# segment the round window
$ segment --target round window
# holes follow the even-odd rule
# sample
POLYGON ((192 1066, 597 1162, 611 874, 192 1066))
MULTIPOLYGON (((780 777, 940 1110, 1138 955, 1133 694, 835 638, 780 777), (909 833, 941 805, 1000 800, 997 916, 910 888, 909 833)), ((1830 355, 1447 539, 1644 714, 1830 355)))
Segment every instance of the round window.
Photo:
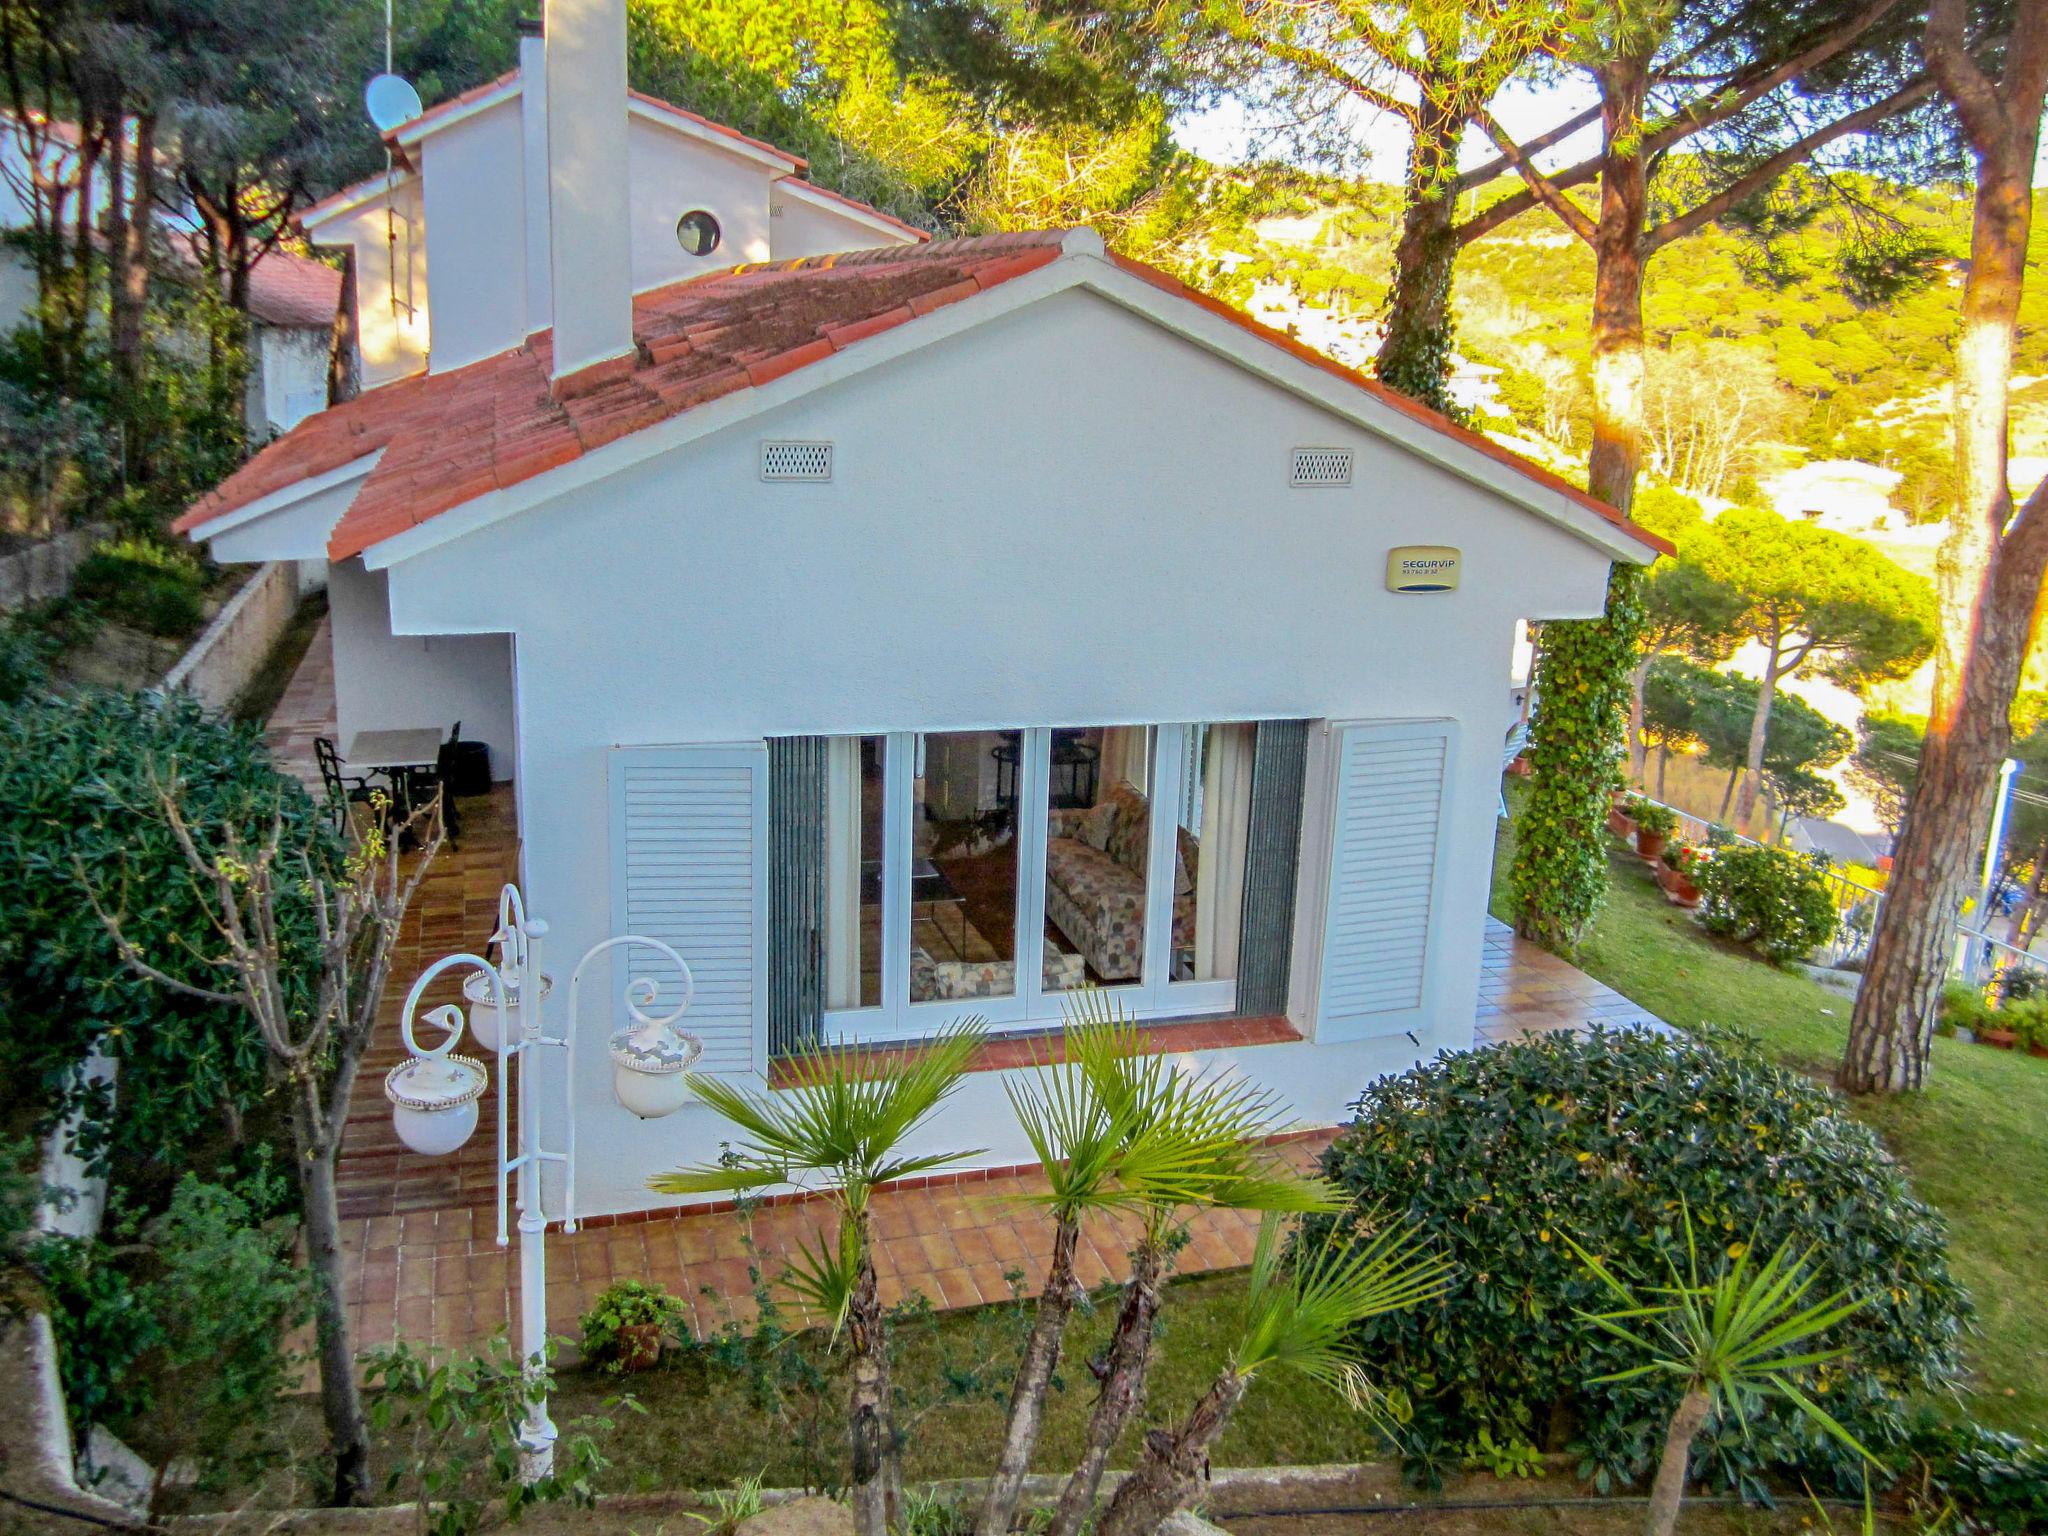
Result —
POLYGON ((721 229, 715 217, 707 211, 699 209, 684 213, 678 221, 676 228, 677 239, 682 249, 692 256, 706 256, 715 251, 721 241, 721 229))

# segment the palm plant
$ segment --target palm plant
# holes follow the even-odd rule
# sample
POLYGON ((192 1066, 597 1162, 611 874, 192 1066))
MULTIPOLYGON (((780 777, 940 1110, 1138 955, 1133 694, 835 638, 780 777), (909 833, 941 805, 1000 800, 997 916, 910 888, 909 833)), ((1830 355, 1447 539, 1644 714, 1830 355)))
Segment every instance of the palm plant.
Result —
POLYGON ((1451 1278, 1451 1263, 1404 1227, 1389 1225, 1363 1245, 1333 1236, 1289 1265, 1282 1265, 1279 1216, 1269 1213, 1264 1219, 1235 1344, 1225 1368, 1178 1426, 1148 1436, 1140 1464, 1118 1489, 1097 1528, 1096 1536, 1147 1536, 1192 1497, 1211 1450, 1254 1379, 1266 1372, 1290 1372, 1338 1391, 1354 1407, 1377 1414, 1383 1401, 1364 1373, 1354 1342, 1356 1325, 1370 1317, 1420 1304, 1442 1293, 1451 1278))
POLYGON ((1703 1281, 1697 1243, 1688 1211, 1684 1213, 1687 1270, 1683 1275, 1671 1260, 1671 1285, 1648 1289, 1646 1302, 1599 1259, 1567 1238, 1573 1250, 1623 1303, 1617 1311, 1582 1316, 1642 1354, 1642 1363, 1595 1379, 1602 1384, 1656 1376, 1678 1381, 1682 1395, 1670 1423, 1652 1491, 1646 1528, 1650 1536, 1670 1536, 1676 1527, 1693 1440, 1711 1412, 1731 1413, 1746 1432, 1752 1412, 1771 1400, 1787 1402, 1874 1465, 1876 1459, 1802 1389, 1799 1379, 1818 1367, 1842 1358, 1846 1350, 1817 1342, 1866 1304, 1841 1292, 1810 1302, 1817 1278, 1808 1267, 1811 1248, 1795 1256, 1787 1246, 1754 1263, 1752 1245, 1736 1244, 1703 1281))
MULTIPOLYGON (((1120 1434, 1142 1407, 1169 1261, 1181 1238, 1189 1208, 1212 1207, 1292 1213, 1337 1209, 1343 1198, 1322 1179, 1294 1174, 1258 1146, 1281 1127, 1277 1099, 1270 1092, 1218 1072, 1195 1075, 1182 1072, 1170 1057, 1143 1054, 1134 1043, 1131 1049, 1100 1052, 1080 1062, 1092 1092, 1126 1116, 1125 1146, 1177 1144, 1202 1149, 1199 1157, 1173 1177, 1140 1191, 1135 1206, 1142 1224, 1105 1358, 1095 1369, 1101 1383, 1081 1455, 1063 1490, 1045 1536, 1076 1536, 1093 1510, 1108 1457, 1120 1434)), ((1080 1025, 1132 1030, 1118 1005, 1096 993, 1082 993, 1074 1002, 1080 1025)))
POLYGON ((739 1129, 743 1136, 721 1162, 657 1175, 649 1187, 666 1194, 734 1193, 784 1184, 819 1187, 838 1207, 836 1240, 801 1247, 783 1279, 804 1299, 848 1333, 851 1362, 849 1429, 852 1465, 850 1499, 860 1536, 881 1536, 902 1517, 898 1450, 891 1422, 886 1326, 872 1254, 871 1203, 875 1191, 887 1183, 975 1156, 975 1150, 906 1156, 898 1150, 958 1086, 982 1040, 982 1020, 960 1023, 904 1058, 879 1064, 848 1050, 811 1046, 788 1061, 792 1084, 767 1094, 717 1079, 692 1075, 689 1085, 696 1096, 739 1129))
POLYGON ((1054 1219, 1053 1245, 1032 1328, 1009 1395, 1007 1423, 998 1462, 976 1522, 976 1536, 1002 1536, 1010 1529, 1042 1424, 1044 1404, 1073 1312, 1083 1293, 1074 1266, 1083 1225, 1089 1218, 1199 1200, 1212 1164, 1235 1155, 1234 1144, 1208 1139, 1200 1126, 1151 1110, 1169 1085, 1163 1056, 1139 1060, 1143 1042, 1137 1027, 1090 992, 1068 999, 1064 1059, 1042 1067, 1029 1078, 1006 1083, 1006 1092, 1047 1179, 1045 1192, 1025 1197, 1045 1209, 1054 1219))

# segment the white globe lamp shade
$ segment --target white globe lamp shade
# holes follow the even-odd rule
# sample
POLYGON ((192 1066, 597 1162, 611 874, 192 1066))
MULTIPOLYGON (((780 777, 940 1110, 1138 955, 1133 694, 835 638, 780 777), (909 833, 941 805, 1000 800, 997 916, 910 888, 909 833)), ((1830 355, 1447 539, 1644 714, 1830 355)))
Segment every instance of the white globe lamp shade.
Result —
POLYGON ((483 1064, 468 1056, 452 1055, 416 1057, 393 1068, 385 1078, 385 1094, 393 1107, 393 1126, 404 1145, 417 1154, 430 1157, 447 1155, 459 1149, 475 1131, 478 1121, 478 1102, 489 1080, 483 1064))
MULTIPOLYGON (((465 979, 462 989, 468 1008, 467 1027, 471 1036, 482 1049, 495 1054, 502 1048, 502 1019, 490 976, 477 971, 465 979)), ((518 982, 510 976, 503 976, 502 983, 507 1007, 516 1007, 519 1000, 518 982)), ((540 996, 544 999, 551 993, 553 977, 543 975, 540 986, 540 996)))
POLYGON ((622 1105, 641 1119, 663 1118, 681 1108, 692 1097, 688 1082, 689 1070, 703 1054, 702 1041, 659 1022, 646 1021, 615 1032, 608 1045, 614 1064, 614 1092, 622 1105))

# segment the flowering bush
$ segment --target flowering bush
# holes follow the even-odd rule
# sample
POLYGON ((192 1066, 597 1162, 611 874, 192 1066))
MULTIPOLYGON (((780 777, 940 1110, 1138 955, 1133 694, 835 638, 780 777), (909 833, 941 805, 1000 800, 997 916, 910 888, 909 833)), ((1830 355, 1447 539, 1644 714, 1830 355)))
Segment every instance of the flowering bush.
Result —
MULTIPOLYGON (((1811 1247, 1818 1294, 1844 1289, 1869 1302, 1830 1339, 1852 1353, 1817 1383, 1824 1407, 1876 1452, 1901 1441, 1907 1405, 1954 1374, 1967 1301, 1949 1268, 1942 1220, 1913 1196, 1901 1168, 1830 1090, 1742 1049, 1635 1030, 1539 1040, 1444 1058, 1368 1088, 1323 1164, 1352 1200, 1342 1213, 1310 1219, 1305 1239, 1403 1222, 1457 1261, 1460 1277, 1443 1301, 1368 1321, 1360 1341, 1380 1383, 1405 1394, 1413 1415, 1400 1434, 1411 1470, 1427 1470, 1469 1455, 1480 1438, 1576 1453, 1603 1488, 1640 1477, 1652 1464, 1676 1397, 1664 1384, 1596 1379, 1640 1363, 1583 1315, 1608 1307, 1607 1293, 1562 1239, 1568 1236, 1641 1286, 1668 1284, 1667 1258, 1682 1244, 1681 1209, 1722 1244, 1811 1247)), ((1696 1444, 1698 1474, 1724 1486, 1755 1490, 1768 1469, 1792 1465, 1854 1485, 1856 1458, 1790 1410, 1753 1407, 1747 1430, 1729 1415, 1709 1421, 1696 1444)))

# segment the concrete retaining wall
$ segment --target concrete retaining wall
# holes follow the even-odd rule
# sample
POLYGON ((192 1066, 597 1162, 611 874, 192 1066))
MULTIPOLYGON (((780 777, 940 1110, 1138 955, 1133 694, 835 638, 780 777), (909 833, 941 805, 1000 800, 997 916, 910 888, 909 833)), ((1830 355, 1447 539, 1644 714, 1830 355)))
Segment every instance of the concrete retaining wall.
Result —
POLYGON ((194 694, 211 708, 227 709, 261 669, 276 643, 291 623, 300 599, 300 576, 296 561, 276 561, 265 564, 239 589, 167 675, 162 686, 166 692, 180 688, 194 694))
POLYGON ((0 559, 0 614, 30 605, 63 596, 69 590, 76 567, 104 532, 96 526, 70 530, 0 559))

